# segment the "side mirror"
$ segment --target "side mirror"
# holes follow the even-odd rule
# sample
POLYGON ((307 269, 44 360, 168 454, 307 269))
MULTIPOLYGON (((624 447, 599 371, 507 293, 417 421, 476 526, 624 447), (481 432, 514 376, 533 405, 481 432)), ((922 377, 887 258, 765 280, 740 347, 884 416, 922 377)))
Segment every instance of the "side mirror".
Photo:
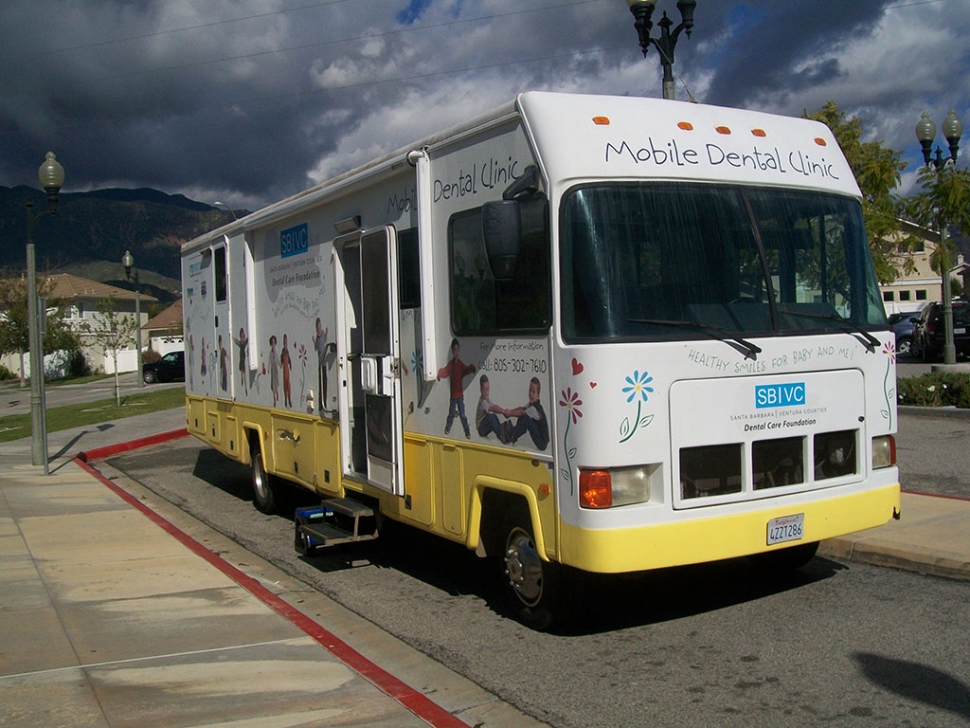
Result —
POLYGON ((538 169, 534 166, 529 166, 523 175, 505 190, 501 201, 488 202, 483 205, 482 212, 483 237, 486 253, 493 277, 500 281, 507 281, 514 278, 517 261, 521 252, 544 244, 547 239, 548 205, 545 197, 539 190, 538 169))
POLYGON ((497 280, 510 280, 514 275, 516 262, 520 251, 521 237, 521 225, 519 203, 513 199, 484 203, 482 210, 482 220, 484 244, 493 277, 497 280))

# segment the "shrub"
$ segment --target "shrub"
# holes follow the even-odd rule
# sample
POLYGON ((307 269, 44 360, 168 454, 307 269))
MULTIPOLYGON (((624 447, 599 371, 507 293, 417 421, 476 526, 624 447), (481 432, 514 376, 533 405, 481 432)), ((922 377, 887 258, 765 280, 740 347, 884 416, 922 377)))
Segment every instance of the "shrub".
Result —
POLYGON ((155 363, 161 359, 161 354, 151 348, 147 348, 142 353, 142 364, 148 364, 155 363))
POLYGON ((0 381, 4 381, 19 378, 6 367, 0 363, 0 381))
POLYGON ((83 352, 79 349, 75 349, 71 355, 68 364, 68 376, 72 378, 78 378, 88 376, 92 373, 91 368, 83 352))
POLYGON ((929 407, 954 406, 961 408, 970 408, 970 376, 964 373, 953 373, 933 372, 917 377, 902 378, 897 381, 897 404, 902 405, 924 406, 929 407))

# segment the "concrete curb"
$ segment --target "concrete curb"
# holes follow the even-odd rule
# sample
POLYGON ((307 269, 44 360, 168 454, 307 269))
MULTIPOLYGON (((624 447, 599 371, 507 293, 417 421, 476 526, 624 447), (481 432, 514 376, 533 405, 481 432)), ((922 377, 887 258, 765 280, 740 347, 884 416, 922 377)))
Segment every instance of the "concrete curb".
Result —
POLYGON ((970 419, 970 409, 963 409, 949 406, 945 407, 928 407, 905 405, 898 405, 897 410, 898 415, 905 415, 917 417, 936 418, 945 418, 970 419))
POLYGON ((945 496, 936 496, 903 491, 901 495, 901 518, 881 527, 828 540, 820 544, 819 555, 848 561, 892 568, 961 581, 970 581, 970 500, 945 496))

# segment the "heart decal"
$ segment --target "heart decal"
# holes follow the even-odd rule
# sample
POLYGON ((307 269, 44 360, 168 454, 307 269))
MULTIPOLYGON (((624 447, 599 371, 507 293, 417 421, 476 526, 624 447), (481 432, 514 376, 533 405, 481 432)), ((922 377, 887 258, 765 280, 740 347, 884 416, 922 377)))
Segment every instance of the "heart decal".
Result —
POLYGON ((572 372, 574 376, 578 375, 583 372, 584 368, 582 363, 578 362, 576 358, 572 358, 572 372))
POLYGON ((591 389, 595 389, 597 385, 597 382, 593 381, 589 382, 591 389))

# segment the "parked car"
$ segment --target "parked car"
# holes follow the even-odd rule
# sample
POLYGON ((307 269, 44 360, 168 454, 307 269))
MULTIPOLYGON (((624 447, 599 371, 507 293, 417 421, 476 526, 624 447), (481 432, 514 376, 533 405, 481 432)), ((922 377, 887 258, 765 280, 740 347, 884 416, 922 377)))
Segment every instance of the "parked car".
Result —
POLYGON ((181 379, 185 380, 185 368, 184 351, 175 351, 164 355, 161 359, 153 363, 143 365, 143 378, 146 383, 165 382, 181 379))
POLYGON ((893 332, 895 336, 895 346, 898 355, 907 355, 911 354, 914 327, 919 317, 919 312, 907 312, 905 313, 896 313, 890 314, 888 318, 889 330, 893 332))
MULTIPOLYGON (((911 353, 925 362, 934 362, 943 356, 945 334, 943 318, 943 303, 935 302, 927 305, 922 311, 914 328, 911 353)), ((956 355, 970 355, 970 302, 954 299, 952 306, 954 344, 956 355)))

